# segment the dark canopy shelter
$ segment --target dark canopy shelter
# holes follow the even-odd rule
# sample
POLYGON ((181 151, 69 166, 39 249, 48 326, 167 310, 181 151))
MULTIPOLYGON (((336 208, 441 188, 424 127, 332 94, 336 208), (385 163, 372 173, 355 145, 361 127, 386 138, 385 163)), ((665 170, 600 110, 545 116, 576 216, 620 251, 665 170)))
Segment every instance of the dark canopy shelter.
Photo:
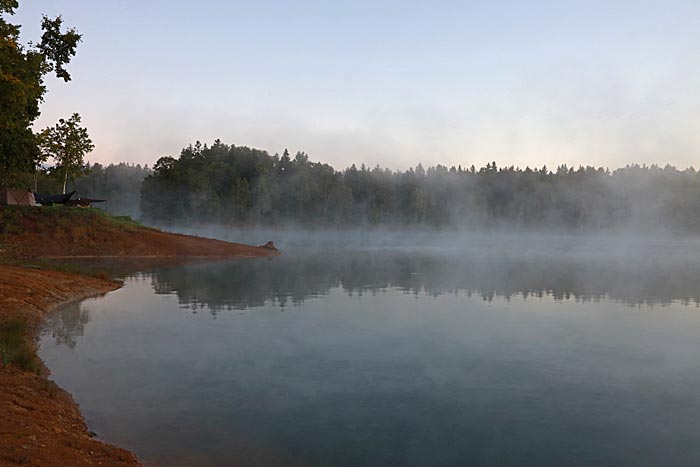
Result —
POLYGON ((66 204, 77 191, 73 191, 65 194, 51 195, 44 195, 36 194, 35 197, 37 202, 44 206, 50 206, 54 204, 66 204))

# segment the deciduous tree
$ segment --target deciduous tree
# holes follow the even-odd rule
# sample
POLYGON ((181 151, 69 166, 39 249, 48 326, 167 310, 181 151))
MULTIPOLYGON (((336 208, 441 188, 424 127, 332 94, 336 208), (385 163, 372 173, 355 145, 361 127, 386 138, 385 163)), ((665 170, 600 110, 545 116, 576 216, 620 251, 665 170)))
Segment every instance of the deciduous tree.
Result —
POLYGON ((53 71, 57 77, 69 82, 71 78, 65 67, 76 53, 76 47, 82 36, 74 29, 70 28, 62 32, 63 19, 59 16, 53 19, 44 16, 41 24, 43 31, 39 44, 25 46, 20 43, 20 26, 7 21, 6 16, 13 15, 18 6, 18 0, 0 0, 0 183, 4 186, 9 185, 19 172, 32 172, 36 167, 40 153, 36 136, 32 131, 31 126, 40 113, 39 107, 46 91, 44 77, 53 71))
POLYGON ((88 134, 87 129, 80 126, 81 118, 78 113, 74 113, 68 120, 62 119, 53 127, 49 127, 43 130, 39 136, 41 152, 45 156, 53 158, 56 163, 55 170, 63 174, 63 193, 65 193, 67 181, 82 173, 85 165, 84 156, 93 150, 94 146, 88 134))

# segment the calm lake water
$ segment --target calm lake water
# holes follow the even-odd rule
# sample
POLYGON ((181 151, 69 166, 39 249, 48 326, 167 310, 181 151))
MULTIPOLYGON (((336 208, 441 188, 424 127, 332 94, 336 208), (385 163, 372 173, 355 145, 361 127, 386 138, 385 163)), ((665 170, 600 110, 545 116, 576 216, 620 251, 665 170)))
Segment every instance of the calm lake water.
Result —
POLYGON ((90 426, 100 437, 132 450, 144 461, 158 465, 359 466, 700 466, 700 265, 695 250, 661 243, 627 248, 553 241, 517 248, 482 239, 465 249, 349 245, 349 250, 305 249, 289 244, 280 258, 202 263, 162 267, 127 275, 123 289, 60 310, 49 318, 41 337, 41 355, 58 384, 75 396, 90 426))

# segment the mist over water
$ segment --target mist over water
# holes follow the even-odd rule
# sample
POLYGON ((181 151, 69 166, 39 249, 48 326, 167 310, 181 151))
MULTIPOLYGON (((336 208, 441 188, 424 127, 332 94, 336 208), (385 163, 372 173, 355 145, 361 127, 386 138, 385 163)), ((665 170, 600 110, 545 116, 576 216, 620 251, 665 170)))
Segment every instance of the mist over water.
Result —
MULTIPOLYGON (((275 283, 285 282, 285 278, 306 278, 305 266, 312 274, 311 288, 338 283, 351 292, 363 287, 355 278, 373 278, 365 286, 369 288, 394 287, 433 294, 462 291, 488 296, 535 295, 549 294, 559 298, 587 299, 609 297, 632 303, 665 303, 671 300, 696 301, 700 290, 700 237, 636 233, 580 234, 518 231, 404 230, 361 229, 353 230, 316 230, 232 229, 210 226, 177 229, 184 233, 255 244, 271 240, 283 251, 283 257, 275 261, 277 277, 269 279, 275 283), (325 262, 329 254, 338 261, 325 262)), ((264 268, 261 262, 249 266, 254 269, 264 268)))
POLYGON ((163 226, 168 231, 255 245, 272 239, 277 247, 288 253, 318 249, 338 251, 345 250, 358 251, 371 250, 437 253, 499 257, 510 256, 546 255, 550 257, 573 256, 583 259, 590 258, 636 257, 643 256, 677 258, 700 258, 700 236, 661 233, 662 229, 654 227, 648 231, 581 232, 528 230, 512 226, 498 229, 430 228, 380 228, 333 229, 321 228, 307 229, 292 225, 282 228, 248 228, 203 224, 163 226))
POLYGON ((222 309, 243 309, 271 302, 283 307, 290 304, 303 304, 305 299, 327 294, 334 289, 342 290, 349 294, 379 293, 393 289, 417 295, 467 294, 481 297, 485 300, 550 296, 558 300, 587 300, 613 299, 632 305, 665 305, 675 301, 698 304, 700 297, 700 264, 689 259, 663 260, 651 256, 641 257, 593 258, 585 260, 575 257, 554 258, 531 252, 526 256, 482 254, 471 256, 415 251, 410 253, 372 249, 364 251, 348 251, 316 253, 292 253, 270 260, 197 264, 162 270, 151 279, 155 293, 175 293, 183 305, 208 308, 213 314, 222 309), (238 291, 233 296, 225 284, 238 291))
POLYGON ((58 383, 76 397, 92 429, 103 437, 135 451, 145 461, 160 465, 355 465, 606 466, 633 465, 696 465, 700 460, 700 363, 696 360, 700 347, 700 264, 696 239, 675 237, 542 235, 496 233, 357 231, 273 231, 200 228, 189 232, 258 244, 272 239, 284 253, 282 257, 152 266, 127 274, 125 288, 62 310, 49 319, 41 338, 41 354, 58 383))

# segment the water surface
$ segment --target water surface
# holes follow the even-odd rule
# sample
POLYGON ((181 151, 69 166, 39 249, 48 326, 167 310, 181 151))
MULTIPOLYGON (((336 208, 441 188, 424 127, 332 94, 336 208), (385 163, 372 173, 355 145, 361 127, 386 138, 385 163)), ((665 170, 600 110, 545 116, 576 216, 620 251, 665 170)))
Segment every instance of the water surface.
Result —
POLYGON ((579 254, 569 247, 553 255, 549 246, 524 252, 479 246, 459 253, 437 249, 356 248, 351 251, 293 250, 278 258, 168 266, 126 276, 125 288, 63 309, 48 320, 41 341, 41 355, 58 383, 75 396, 91 428, 103 438, 132 450, 143 460, 162 465, 273 465, 542 466, 700 465, 700 284, 700 263, 685 251, 672 254, 662 245, 641 248, 644 254, 579 254))

